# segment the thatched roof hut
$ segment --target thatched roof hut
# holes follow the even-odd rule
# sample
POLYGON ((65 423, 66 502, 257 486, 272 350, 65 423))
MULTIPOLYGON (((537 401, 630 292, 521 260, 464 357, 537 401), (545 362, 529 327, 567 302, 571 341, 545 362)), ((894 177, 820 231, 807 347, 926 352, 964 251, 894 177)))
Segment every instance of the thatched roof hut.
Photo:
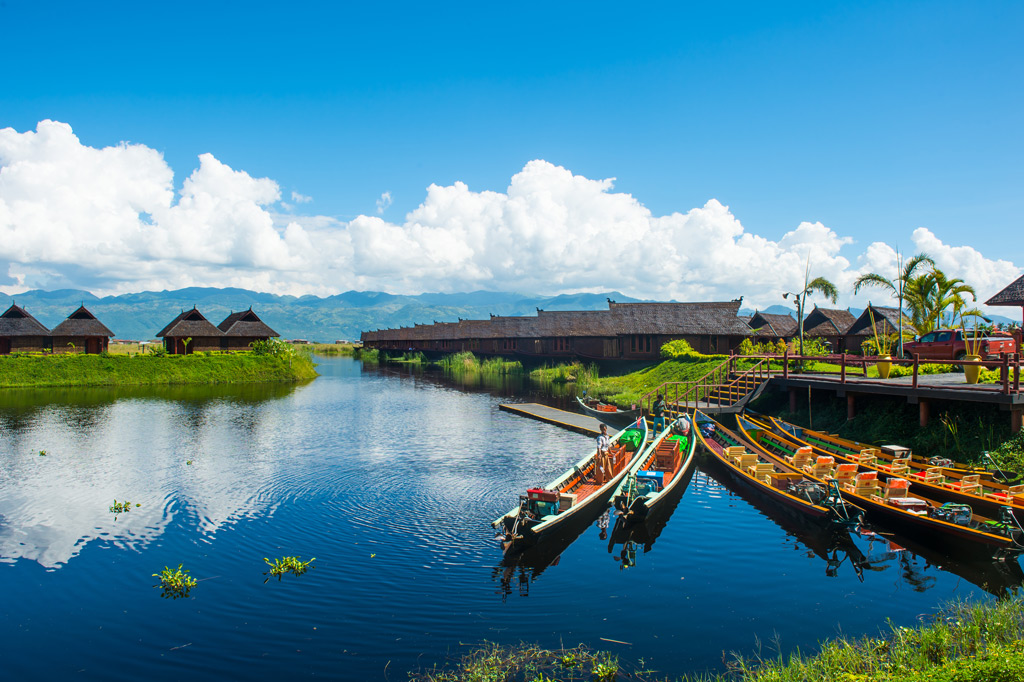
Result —
POLYGON ((113 333, 88 310, 82 305, 51 331, 54 352, 65 352, 71 349, 71 344, 89 354, 96 354, 107 350, 113 333))
POLYGON ((46 346, 50 334, 49 330, 24 309, 13 303, 0 317, 0 354, 8 354, 12 352, 42 352, 46 346))

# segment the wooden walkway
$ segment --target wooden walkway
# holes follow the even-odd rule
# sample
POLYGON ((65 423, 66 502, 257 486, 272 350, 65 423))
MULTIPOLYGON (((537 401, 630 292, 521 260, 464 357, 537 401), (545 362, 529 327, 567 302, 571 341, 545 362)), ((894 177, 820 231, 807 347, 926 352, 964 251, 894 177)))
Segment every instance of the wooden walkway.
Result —
POLYGON ((524 403, 520 404, 499 404, 499 409, 522 416, 553 424, 585 435, 596 436, 600 434, 600 422, 595 418, 582 414, 563 410, 536 403, 524 403))

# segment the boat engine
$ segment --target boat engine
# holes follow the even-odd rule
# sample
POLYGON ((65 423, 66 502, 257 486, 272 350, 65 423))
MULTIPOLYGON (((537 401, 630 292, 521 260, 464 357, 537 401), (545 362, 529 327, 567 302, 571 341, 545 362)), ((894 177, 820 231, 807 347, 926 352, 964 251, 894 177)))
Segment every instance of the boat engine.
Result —
POLYGON ((932 518, 966 527, 976 528, 977 524, 972 520, 973 514, 971 507, 969 505, 956 503, 945 503, 940 507, 932 509, 929 514, 932 518))

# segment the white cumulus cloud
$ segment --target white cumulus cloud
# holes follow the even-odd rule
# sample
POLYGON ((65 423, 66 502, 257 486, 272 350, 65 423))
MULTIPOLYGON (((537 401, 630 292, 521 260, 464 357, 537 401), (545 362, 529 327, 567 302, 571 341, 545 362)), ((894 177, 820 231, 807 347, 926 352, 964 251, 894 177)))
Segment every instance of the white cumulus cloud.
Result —
MULTIPOLYGON (((207 153, 179 188, 174 187, 172 170, 157 151, 136 143, 98 149, 82 144, 67 124, 43 120, 34 131, 0 130, 0 289, 13 293, 29 288, 77 287, 103 293, 200 286, 234 286, 279 293, 325 295, 353 289, 410 293, 484 289, 544 293, 620 290, 629 295, 653 299, 720 300, 745 296, 745 304, 762 308, 783 302, 781 293, 799 288, 809 258, 812 276, 826 276, 843 292, 838 305, 864 305, 869 295, 851 298, 853 280, 863 272, 895 273, 893 248, 876 242, 859 251, 854 241, 819 222, 802 222, 774 241, 749 230, 716 198, 683 213, 656 216, 632 195, 614 191, 614 179, 590 179, 543 160, 532 160, 513 176, 504 191, 474 191, 462 182, 428 187, 422 203, 397 223, 380 217, 391 202, 390 191, 380 195, 377 216, 360 215, 347 223, 327 216, 292 215, 276 182, 233 169, 207 153)), ((1013 263, 989 259, 972 247, 946 245, 925 227, 913 232, 914 246, 931 254, 942 269, 974 284, 983 300, 1021 273, 1013 263)), ((291 201, 302 204, 309 198, 292 191, 291 201)))

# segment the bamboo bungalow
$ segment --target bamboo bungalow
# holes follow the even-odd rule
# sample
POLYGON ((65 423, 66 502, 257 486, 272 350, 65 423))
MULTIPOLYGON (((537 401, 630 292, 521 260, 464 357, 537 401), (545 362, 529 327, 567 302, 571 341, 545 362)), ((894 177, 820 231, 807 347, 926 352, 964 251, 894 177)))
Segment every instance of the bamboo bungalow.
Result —
POLYGON ((756 311, 747 323, 755 336, 758 343, 781 340, 790 340, 798 334, 798 322, 790 315, 764 313, 756 311))
POLYGON ((30 314, 16 304, 12 304, 0 317, 0 355, 6 355, 15 352, 41 352, 48 349, 50 342, 50 331, 30 314))
MULTIPOLYGON (((808 314, 804 321, 804 335, 810 338, 822 338, 831 348, 832 352, 838 353, 847 351, 846 340, 846 333, 856 320, 850 310, 827 309, 816 307, 808 314)), ((860 350, 859 346, 855 349, 860 350)))
POLYGON ((266 341, 272 337, 276 338, 281 336, 261 320, 250 307, 247 311, 233 312, 219 324, 218 328, 223 334, 220 340, 220 349, 225 350, 248 350, 253 342, 259 340, 266 341))
POLYGON ((51 331, 53 353, 73 352, 80 350, 87 354, 98 354, 108 350, 109 341, 113 333, 82 305, 51 331))
POLYGON ((224 333, 210 322, 195 308, 183 311, 155 336, 163 339, 164 347, 169 354, 188 354, 198 351, 212 351, 221 349, 221 341, 224 333))
MULTIPOLYGON (((875 332, 880 336, 890 337, 899 333, 899 312, 898 308, 875 306, 869 303, 867 307, 849 328, 846 334, 846 349, 850 352, 864 352, 868 354, 874 354, 873 343, 875 332), (872 340, 872 350, 864 351, 864 344, 872 340), (874 330, 872 326, 872 315, 874 320, 874 330)), ((912 330, 911 321, 904 314, 903 319, 903 330, 912 330)))
POLYGON ((674 303, 617 303, 609 300, 609 311, 612 315, 614 331, 621 345, 620 357, 627 359, 649 359, 659 357, 661 345, 670 341, 680 339, 686 340, 696 351, 707 354, 726 353, 738 347, 742 340, 751 336, 751 329, 737 316, 742 300, 738 299, 730 302, 674 303))
MULTIPOLYGON (((986 301, 985 305, 990 306, 1003 306, 1020 307, 1024 313, 1024 275, 1010 284, 998 293, 986 301)), ((1018 345, 1018 353, 1020 350, 1022 339, 1022 329, 1018 328, 1015 335, 1018 345)))

